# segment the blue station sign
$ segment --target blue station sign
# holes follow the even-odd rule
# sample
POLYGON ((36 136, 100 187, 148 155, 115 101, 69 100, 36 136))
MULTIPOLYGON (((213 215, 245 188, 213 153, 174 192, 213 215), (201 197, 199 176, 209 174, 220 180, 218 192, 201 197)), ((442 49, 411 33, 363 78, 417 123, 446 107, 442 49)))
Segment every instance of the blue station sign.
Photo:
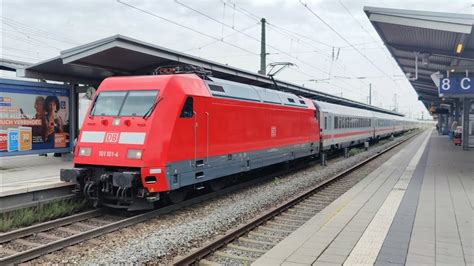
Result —
POLYGON ((440 79, 439 89, 438 87, 440 97, 457 97, 455 98, 464 97, 474 97, 474 77, 458 77, 448 77, 440 79))

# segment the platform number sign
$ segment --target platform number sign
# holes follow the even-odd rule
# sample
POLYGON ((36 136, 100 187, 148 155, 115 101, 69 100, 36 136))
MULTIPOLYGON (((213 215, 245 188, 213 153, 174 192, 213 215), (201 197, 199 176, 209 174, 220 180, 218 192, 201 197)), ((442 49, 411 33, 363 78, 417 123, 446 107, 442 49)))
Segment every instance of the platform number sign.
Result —
POLYGON ((449 77, 440 79, 439 90, 439 97, 464 97, 474 95, 474 88, 473 79, 469 77, 449 77))

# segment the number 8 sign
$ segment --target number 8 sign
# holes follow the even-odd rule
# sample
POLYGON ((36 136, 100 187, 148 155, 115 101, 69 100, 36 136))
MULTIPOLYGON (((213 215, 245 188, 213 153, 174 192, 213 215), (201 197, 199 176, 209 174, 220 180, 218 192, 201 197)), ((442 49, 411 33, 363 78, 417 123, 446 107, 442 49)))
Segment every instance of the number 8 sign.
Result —
POLYGON ((441 81, 441 89, 445 90, 446 91, 450 89, 451 87, 451 83, 449 78, 443 78, 441 81))
POLYGON ((448 77, 440 79, 439 87, 439 91, 440 97, 466 97, 469 95, 474 95, 474 84, 472 84, 472 79, 469 77, 463 77, 456 76, 452 77, 448 77))

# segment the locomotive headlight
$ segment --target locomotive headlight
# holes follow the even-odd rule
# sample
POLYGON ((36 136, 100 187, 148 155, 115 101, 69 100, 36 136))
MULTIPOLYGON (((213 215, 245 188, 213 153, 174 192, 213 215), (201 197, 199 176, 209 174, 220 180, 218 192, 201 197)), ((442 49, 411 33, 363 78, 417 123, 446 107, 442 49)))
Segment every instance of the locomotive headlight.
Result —
POLYGON ((128 150, 127 154, 127 158, 130 159, 141 159, 142 155, 142 150, 128 150))
POLYGON ((91 155, 91 148, 89 147, 80 147, 78 152, 78 156, 87 156, 87 157, 91 155))
POLYGON ((112 125, 115 126, 119 126, 120 124, 120 118, 114 118, 112 121, 112 125))

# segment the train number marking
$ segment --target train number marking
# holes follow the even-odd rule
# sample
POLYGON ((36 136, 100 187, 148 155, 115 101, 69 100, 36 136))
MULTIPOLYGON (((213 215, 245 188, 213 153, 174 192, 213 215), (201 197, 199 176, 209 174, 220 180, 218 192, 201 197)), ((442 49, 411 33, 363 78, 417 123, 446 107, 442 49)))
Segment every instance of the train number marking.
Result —
POLYGON ((120 133, 116 132, 107 132, 105 138, 105 142, 108 143, 116 143, 118 142, 120 133))
POLYGON ((276 126, 272 126, 271 129, 271 135, 272 139, 274 137, 276 137, 277 133, 277 127, 276 126))
POLYGON ((98 157, 108 157, 117 158, 119 157, 119 153, 118 152, 110 151, 99 151, 98 155, 100 156, 98 157))

